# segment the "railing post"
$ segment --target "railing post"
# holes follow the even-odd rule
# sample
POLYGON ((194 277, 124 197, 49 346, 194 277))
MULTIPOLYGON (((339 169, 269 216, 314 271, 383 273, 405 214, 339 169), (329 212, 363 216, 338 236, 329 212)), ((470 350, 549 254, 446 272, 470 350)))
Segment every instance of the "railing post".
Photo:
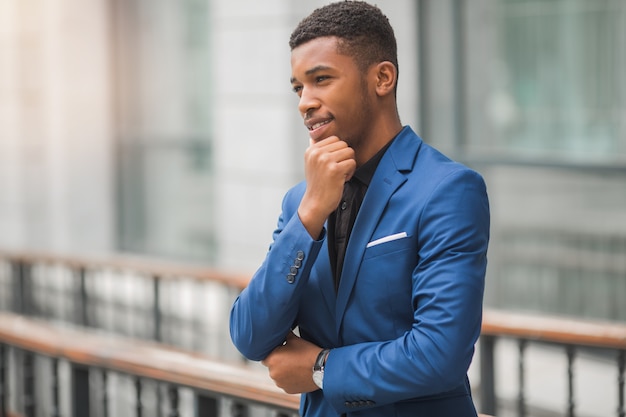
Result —
POLYGON ((481 406, 482 412, 492 415, 496 413, 495 377, 494 364, 494 354, 495 336, 482 335, 480 341, 480 362, 481 388, 480 392, 481 400, 481 406))
POLYGON ((136 415, 137 417, 141 417, 143 413, 142 392, 142 386, 141 379, 138 377, 135 378, 136 401, 136 415))
POLYGON ((102 373, 102 399, 101 397, 102 408, 103 412, 102 413, 103 417, 108 417, 108 408, 109 403, 108 394, 108 377, 107 370, 103 368, 102 373))
POLYGON ((179 413, 178 409, 179 403, 179 398, 178 389, 175 385, 170 385, 168 388, 168 394, 170 401, 170 412, 168 417, 179 417, 179 413))
POLYGON ((79 308, 77 312, 78 316, 78 324, 84 326, 88 326, 91 324, 89 319, 88 306, 88 296, 86 286, 86 271, 85 267, 79 267, 76 271, 78 278, 78 290, 79 308))
POLYGON ((90 417, 90 397, 89 374, 89 370, 87 367, 76 364, 72 364, 72 396, 71 394, 73 409, 72 417, 90 417))
POLYGON ((195 396, 196 407, 196 417, 218 417, 219 413, 219 405, 217 399, 212 397, 209 397, 198 392, 197 392, 195 396))
POLYGON ((161 325, 162 319, 162 315, 160 301, 160 277, 156 275, 152 277, 153 285, 153 318, 154 324, 153 337, 155 341, 160 342, 162 341, 161 325))
POLYGON ((59 364, 59 358, 51 358, 52 364, 52 408, 51 417, 61 417, 60 408, 60 391, 59 370, 58 372, 59 364))
POLYGON ((233 402, 231 408, 231 416, 234 417, 248 417, 249 415, 249 408, 243 404, 238 402, 233 402))
POLYGON ((8 413, 8 390, 7 365, 7 349, 4 344, 0 343, 0 417, 7 417, 8 413))
POLYGON ((625 385, 625 380, 626 358, 626 350, 622 350, 618 352, 618 408, 617 412, 618 417, 626 417, 625 402, 625 395, 624 391, 625 385))
POLYGON ((520 339, 518 342, 519 355, 518 360, 518 381, 519 385, 518 400, 518 417, 526 417, 525 391, 525 383, 525 351, 527 343, 526 339, 520 339))
POLYGON ((566 346, 567 362, 568 386, 568 406, 567 417, 574 417, 575 402, 574 401, 574 384, 573 365, 575 354, 575 348, 571 345, 566 346))
POLYGON ((34 382, 35 378, 34 373, 35 372, 34 357, 33 352, 23 351, 23 386, 24 390, 23 395, 24 412, 26 417, 35 417, 36 413, 35 407, 36 403, 34 382))
POLYGON ((23 261, 14 261, 12 265, 13 287, 14 301, 13 311, 19 314, 28 315, 33 314, 32 291, 30 279, 30 266, 23 261))
MULTIPOLYGON (((153 337, 155 341, 160 342, 162 341, 162 315, 160 299, 160 286, 161 280, 158 275, 152 275, 153 291, 153 337)), ((157 381, 156 397, 157 407, 157 417, 162 417, 162 395, 161 384, 157 381)))

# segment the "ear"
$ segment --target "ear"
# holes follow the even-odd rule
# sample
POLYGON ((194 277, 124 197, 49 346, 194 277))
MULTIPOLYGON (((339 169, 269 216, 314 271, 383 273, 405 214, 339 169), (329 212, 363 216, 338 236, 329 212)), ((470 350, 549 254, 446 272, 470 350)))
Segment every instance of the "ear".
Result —
POLYGON ((379 63, 375 66, 376 84, 376 91, 377 95, 382 97, 394 92, 395 87, 397 82, 397 70, 394 64, 388 61, 384 61, 379 63))

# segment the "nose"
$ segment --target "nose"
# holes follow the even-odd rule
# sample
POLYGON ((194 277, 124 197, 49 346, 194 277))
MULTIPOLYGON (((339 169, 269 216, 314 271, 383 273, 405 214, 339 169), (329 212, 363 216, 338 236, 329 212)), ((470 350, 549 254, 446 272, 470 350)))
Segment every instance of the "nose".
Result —
POLYGON ((319 101, 312 93, 311 89, 302 88, 299 102, 298 107, 299 111, 303 117, 312 110, 319 108, 319 101))

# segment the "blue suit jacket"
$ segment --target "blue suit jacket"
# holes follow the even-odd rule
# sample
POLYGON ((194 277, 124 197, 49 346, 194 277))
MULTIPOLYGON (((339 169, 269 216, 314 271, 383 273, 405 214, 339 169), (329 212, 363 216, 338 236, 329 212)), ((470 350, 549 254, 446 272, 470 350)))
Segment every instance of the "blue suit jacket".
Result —
POLYGON ((288 331, 297 325, 302 337, 322 347, 333 348, 326 364, 323 390, 302 395, 300 412, 304 416, 336 416, 344 413, 362 416, 414 416, 457 417, 476 416, 466 375, 480 330, 489 230, 489 208, 484 181, 479 174, 449 159, 422 141, 409 127, 405 127, 394 140, 377 168, 357 217, 347 248, 339 289, 335 293, 325 237, 313 241, 299 220, 297 209, 305 189, 303 182, 286 193, 272 244, 264 262, 232 307, 230 325, 233 342, 243 355, 253 360, 261 360, 283 341, 288 331))

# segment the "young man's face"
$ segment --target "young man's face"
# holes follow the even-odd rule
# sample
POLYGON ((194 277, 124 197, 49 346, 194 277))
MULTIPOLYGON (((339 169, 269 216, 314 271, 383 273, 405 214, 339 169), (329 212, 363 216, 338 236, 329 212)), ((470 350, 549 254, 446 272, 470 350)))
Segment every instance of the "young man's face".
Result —
POLYGON ((310 137, 316 142, 330 136, 336 136, 345 141, 354 148, 366 139, 372 119, 372 96, 369 90, 366 77, 357 66, 352 57, 337 53, 337 37, 321 37, 303 44, 293 49, 291 54, 292 84, 294 90, 300 98, 298 108, 309 131, 310 137))

